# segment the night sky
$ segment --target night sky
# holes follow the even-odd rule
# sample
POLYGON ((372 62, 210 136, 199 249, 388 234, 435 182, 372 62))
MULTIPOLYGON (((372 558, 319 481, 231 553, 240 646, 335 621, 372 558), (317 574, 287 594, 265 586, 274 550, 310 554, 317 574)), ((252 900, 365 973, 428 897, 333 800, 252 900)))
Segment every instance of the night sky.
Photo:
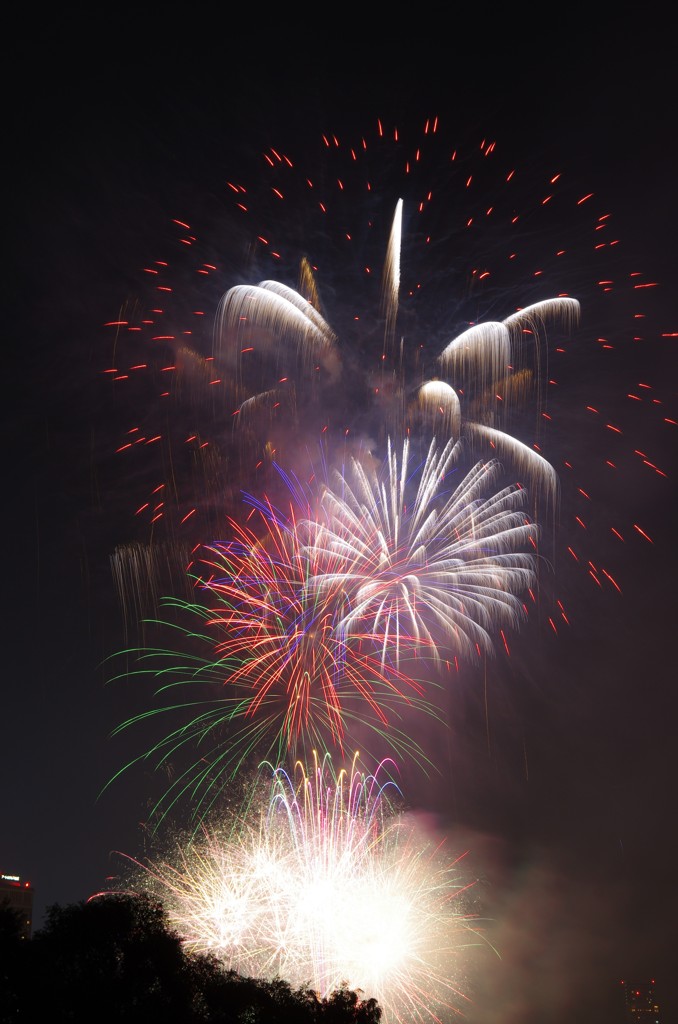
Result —
MULTIPOLYGON (((126 642, 110 561, 115 548, 144 536, 132 513, 142 485, 114 456, 126 426, 141 414, 104 380, 113 360, 112 337, 103 324, 127 315, 145 282, 140 270, 178 245, 174 218, 190 223, 220 274, 198 294, 206 314, 225 287, 279 273, 247 259, 227 182, 246 178, 256 193, 262 152, 283 148, 311 166, 323 132, 359 139, 380 121, 403 132, 437 115, 442 133, 466 153, 492 139, 539 190, 555 168, 572 182, 573 194, 594 191, 613 217, 619 248, 606 260, 579 268, 596 296, 585 332, 594 354, 572 348, 552 440, 554 456, 575 461, 579 480, 591 487, 587 513, 596 556, 613 570, 622 593, 559 559, 555 589, 566 595, 569 626, 534 620, 492 668, 489 703, 480 677, 459 684, 444 777, 408 798, 443 822, 455 843, 466 844, 483 885, 503 955, 483 981, 471 1021, 613 1021, 620 978, 656 979, 665 1021, 678 1019, 675 955, 677 820, 676 809, 675 528, 678 380, 675 236, 676 86, 662 29, 626 22, 595 28, 557 21, 542 34, 519 19, 495 26, 467 23, 444 41, 432 25, 321 33, 301 24, 257 33, 252 25, 152 24, 136 17, 76 46, 65 23, 41 26, 39 40, 24 38, 22 81, 12 79, 5 128, 10 166, 3 210, 10 223, 5 279, 10 315, 5 334, 5 579, 1 753, 3 785, 0 870, 19 874, 35 886, 35 927, 50 904, 84 900, 118 871, 113 851, 141 854, 152 781, 144 769, 132 771, 100 796, 103 786, 138 750, 139 737, 111 740, 110 733, 130 711, 129 689, 107 685, 107 659, 126 642), (629 267, 647 287, 604 302, 592 282, 607 266, 617 285, 629 267), (604 419, 612 424, 609 456, 620 456, 613 484, 597 464, 604 419), (610 523, 627 524, 626 544, 610 545, 610 523), (615 350, 601 355, 601 336, 615 350)), ((325 276, 327 307, 350 320, 353 293, 350 272, 325 276)), ((439 331, 448 298, 445 280, 429 280, 438 320, 426 326, 439 331)), ((558 548, 579 543, 567 501, 558 548)), ((455 238, 441 232, 438 256, 455 260, 455 238)), ((285 207, 279 224, 303 234, 304 223, 285 207)), ((512 288, 498 317, 526 300, 512 288)), ((188 307, 194 285, 179 273, 188 307)), ((538 253, 540 223, 536 217, 531 247, 538 253)), ((356 199, 355 223, 360 224, 366 200, 356 199)))

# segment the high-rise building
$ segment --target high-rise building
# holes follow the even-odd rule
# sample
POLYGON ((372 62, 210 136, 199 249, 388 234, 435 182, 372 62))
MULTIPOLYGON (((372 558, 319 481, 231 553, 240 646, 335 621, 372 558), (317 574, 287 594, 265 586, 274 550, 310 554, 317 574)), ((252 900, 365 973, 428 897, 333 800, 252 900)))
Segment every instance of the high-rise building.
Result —
POLYGON ((22 880, 19 874, 0 872, 0 904, 6 903, 20 915, 22 938, 27 939, 31 938, 34 890, 30 882, 22 880))
POLYGON ((626 1019, 631 1024, 660 1024, 660 1011, 655 992, 655 979, 639 982, 622 980, 622 989, 624 996, 626 1019))

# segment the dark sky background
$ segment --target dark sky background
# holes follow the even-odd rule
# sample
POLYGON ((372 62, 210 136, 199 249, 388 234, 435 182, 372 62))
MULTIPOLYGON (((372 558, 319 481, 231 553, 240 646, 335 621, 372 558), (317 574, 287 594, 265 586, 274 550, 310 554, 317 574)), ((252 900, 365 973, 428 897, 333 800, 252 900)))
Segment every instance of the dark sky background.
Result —
MULTIPOLYGON (((488 26, 491 15, 450 29, 416 20, 396 30, 382 23, 312 31, 308 24, 262 25, 131 17, 75 43, 75 24, 41 24, 38 40, 23 32, 23 76, 7 87, 5 219, 10 219, 4 284, 9 307, 3 411, 7 484, 3 509, 6 559, 1 737, 2 787, 0 871, 19 873, 36 887, 35 924, 39 927, 46 905, 84 900, 116 870, 111 851, 139 852, 148 795, 140 772, 98 796, 125 756, 108 736, 127 710, 120 691, 104 686, 103 660, 122 644, 122 625, 108 560, 130 527, 108 454, 120 437, 118 410, 101 403, 101 372, 110 362, 110 342, 101 325, 116 317, 142 267, 161 250, 171 217, 206 215, 227 180, 268 146, 287 144, 298 152, 324 130, 359 132, 378 117, 395 124, 438 114, 454 136, 501 139, 529 169, 563 164, 584 185, 595 180, 613 214, 626 254, 658 287, 642 297, 647 344, 618 362, 630 381, 644 376, 664 404, 639 413, 611 409, 666 476, 635 470, 607 500, 628 502, 619 518, 644 524, 654 543, 632 541, 619 561, 624 596, 569 590, 572 626, 559 635, 531 626, 511 666, 499 668, 490 750, 473 707, 458 715, 444 817, 456 840, 467 843, 483 876, 503 958, 480 983, 475 1019, 501 1024, 529 1020, 613 1021, 620 978, 656 978, 666 1021, 678 1019, 675 943, 678 830, 676 809, 675 522, 677 431, 677 374, 675 115, 678 96, 664 29, 627 20, 594 27, 567 12, 542 29, 519 18, 488 26)), ((627 384, 601 378, 595 365, 582 364, 572 401, 604 394, 623 399, 627 384)), ((566 444, 585 461, 590 442, 585 423, 574 416, 566 444)), ((228 268, 246 278, 233 255, 228 268)))

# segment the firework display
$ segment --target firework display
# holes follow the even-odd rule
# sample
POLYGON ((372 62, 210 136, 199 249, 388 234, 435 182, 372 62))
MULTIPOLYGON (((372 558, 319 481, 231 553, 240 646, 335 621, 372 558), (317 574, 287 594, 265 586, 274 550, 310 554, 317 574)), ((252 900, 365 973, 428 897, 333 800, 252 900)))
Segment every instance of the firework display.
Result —
POLYGON ((489 947, 479 919, 472 911, 459 863, 450 860, 439 837, 429 834, 416 817, 398 812, 399 795, 393 764, 381 763, 372 775, 360 770, 357 757, 336 775, 327 754, 307 772, 298 762, 294 772, 269 766, 268 792, 258 804, 258 793, 246 815, 178 843, 171 859, 132 864, 135 881, 164 902, 172 923, 190 951, 214 953, 230 968, 250 977, 284 977, 296 987, 308 986, 325 996, 344 983, 377 998, 388 1020, 432 1022, 464 1011, 465 956, 475 946, 489 947))
MULTIPOLYGON (((404 502, 405 482, 410 478, 409 445, 406 441, 399 459, 391 449, 385 475, 369 475, 357 460, 352 475, 320 490, 316 519, 292 509, 286 519, 268 504, 254 503, 264 523, 263 531, 230 522, 231 542, 209 546, 193 569, 199 601, 172 600, 170 605, 186 614, 184 650, 145 648, 125 675, 151 676, 158 682, 156 714, 176 724, 142 758, 161 761, 182 746, 194 746, 200 753, 163 796, 164 804, 191 788, 195 812, 203 812, 252 752, 279 760, 311 753, 317 746, 343 754, 354 724, 371 728, 396 754, 426 758, 398 724, 416 711, 437 714, 435 674, 452 657, 493 655, 491 630, 498 622, 517 627, 527 611, 520 597, 535 583, 535 555, 522 550, 535 543, 536 528, 525 512, 526 491, 511 486, 492 494, 499 463, 479 463, 450 488, 457 444, 428 450, 411 507, 404 502)), ((120 731, 149 720, 147 710, 120 726, 120 731)))
POLYGON ((458 951, 478 940, 468 890, 455 865, 404 812, 382 779, 392 758, 431 766, 433 755, 411 723, 444 720, 459 672, 510 652, 508 638, 534 617, 556 634, 568 623, 567 603, 582 574, 616 600, 621 591, 613 545, 652 543, 645 529, 610 498, 628 473, 665 474, 603 409, 613 389, 608 360, 621 357, 631 419, 641 410, 664 428, 676 426, 649 382, 635 380, 628 350, 642 343, 643 297, 655 284, 623 264, 610 215, 592 191, 573 187, 555 170, 534 181, 487 140, 465 149, 448 144, 432 118, 410 136, 377 123, 357 142, 326 135, 298 161, 278 148, 266 151, 245 184, 235 175, 227 184, 217 220, 224 239, 204 242, 178 217, 175 259, 161 258, 144 268, 154 285, 106 327, 115 333, 114 363, 103 376, 125 412, 135 402, 142 418, 121 428, 116 456, 136 497, 133 524, 111 559, 126 626, 143 619, 142 642, 125 647, 119 678, 151 686, 151 700, 115 730, 158 730, 151 743, 121 770, 144 763, 171 779, 150 809, 156 825, 187 806, 192 831, 170 856, 141 864, 137 882, 156 891, 190 949, 215 952, 237 971, 309 984, 324 995, 344 981, 379 1000, 389 1021, 439 1021, 464 1010, 458 951), (272 779, 268 796, 223 816, 224 796, 240 772, 264 761, 272 779), (602 384, 603 405, 581 398, 582 364, 602 384), (591 456, 583 467, 569 449, 583 420, 591 456), (380 765, 373 773, 359 771, 357 749, 380 765), (614 300, 617 337, 608 335, 614 300))

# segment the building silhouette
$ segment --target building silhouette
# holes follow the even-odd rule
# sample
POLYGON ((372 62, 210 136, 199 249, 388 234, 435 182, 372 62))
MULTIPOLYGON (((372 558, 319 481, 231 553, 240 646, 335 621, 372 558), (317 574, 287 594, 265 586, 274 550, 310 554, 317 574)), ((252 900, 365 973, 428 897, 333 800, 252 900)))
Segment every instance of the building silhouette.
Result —
POLYGON ((33 912, 34 890, 30 882, 22 880, 19 874, 0 872, 0 905, 6 904, 20 915, 21 929, 21 938, 26 939, 31 939, 33 912))
POLYGON ((660 1011, 655 992, 655 979, 639 982, 626 980, 622 981, 622 989, 624 998, 625 1020, 629 1024, 661 1024, 660 1011))

